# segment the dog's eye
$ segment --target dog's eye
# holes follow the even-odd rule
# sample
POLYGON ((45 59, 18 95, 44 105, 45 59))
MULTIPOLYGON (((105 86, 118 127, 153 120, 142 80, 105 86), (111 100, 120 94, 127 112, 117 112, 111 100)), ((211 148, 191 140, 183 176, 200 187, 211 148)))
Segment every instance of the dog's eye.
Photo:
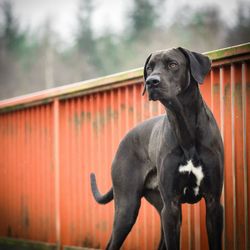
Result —
POLYGON ((175 62, 170 62, 168 65, 169 70, 170 69, 174 69, 177 68, 178 64, 175 62))
POLYGON ((152 71, 152 67, 149 66, 146 68, 147 72, 151 72, 152 71))

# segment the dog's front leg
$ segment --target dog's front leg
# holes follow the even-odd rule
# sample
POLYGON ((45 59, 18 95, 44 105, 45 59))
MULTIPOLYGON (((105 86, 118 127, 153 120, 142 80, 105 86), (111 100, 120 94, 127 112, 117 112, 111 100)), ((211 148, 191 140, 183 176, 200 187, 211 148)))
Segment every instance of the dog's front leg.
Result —
POLYGON ((206 222, 208 237, 209 245, 209 249, 212 250, 221 250, 222 248, 222 241, 223 221, 223 207, 221 206, 219 198, 215 198, 211 195, 210 195, 206 197, 205 196, 206 206, 206 222))
POLYGON ((181 205, 178 203, 174 201, 170 201, 165 204, 161 214, 161 216, 164 232, 164 236, 167 250, 179 250, 180 235, 181 217, 181 205))
POLYGON ((160 169, 159 174, 159 188, 163 202, 163 208, 161 214, 161 220, 163 228, 166 247, 167 250, 179 250, 180 246, 180 230, 182 217, 181 210, 181 204, 176 194, 176 190, 174 180, 175 166, 178 166, 178 158, 174 156, 168 155, 163 162, 160 169))

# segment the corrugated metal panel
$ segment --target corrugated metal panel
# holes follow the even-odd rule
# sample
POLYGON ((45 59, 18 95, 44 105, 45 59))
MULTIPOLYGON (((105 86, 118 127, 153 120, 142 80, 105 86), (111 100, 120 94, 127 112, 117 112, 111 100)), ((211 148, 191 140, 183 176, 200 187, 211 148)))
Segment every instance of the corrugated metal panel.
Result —
MULTIPOLYGON (((100 190, 104 192, 111 187, 110 167, 119 142, 128 130, 143 120, 165 112, 159 102, 148 102, 147 97, 142 97, 142 69, 106 78, 96 80, 82 84, 82 83, 8 101, 0 102, 0 222, 0 235, 5 236, 43 241, 58 244, 58 248, 65 245, 104 248, 110 236, 113 222, 113 203, 103 206, 95 203, 90 191, 89 174, 95 171, 100 190), (16 106, 21 104, 27 107, 16 106)), ((215 60, 211 71, 201 88, 204 99, 211 108, 220 127, 225 147, 225 181, 222 200, 224 207, 225 220, 224 227, 224 249, 249 249, 250 199, 250 172, 249 167, 250 120, 249 116, 250 98, 250 44, 208 53, 215 60)), ((137 221, 126 241, 123 249, 157 249, 160 233, 159 216, 147 202, 143 200, 137 221)), ((208 249, 205 218, 205 205, 203 201, 198 204, 182 206, 183 216, 181 239, 182 249, 192 250, 208 249)))
POLYGON ((50 104, 42 106, 11 112, 0 115, 0 131, 1 137, 0 150, 1 154, 0 169, 0 222, 0 234, 3 236, 36 240, 51 242, 55 241, 54 204, 54 165, 52 151, 53 153, 53 137, 51 113, 52 112, 50 104))

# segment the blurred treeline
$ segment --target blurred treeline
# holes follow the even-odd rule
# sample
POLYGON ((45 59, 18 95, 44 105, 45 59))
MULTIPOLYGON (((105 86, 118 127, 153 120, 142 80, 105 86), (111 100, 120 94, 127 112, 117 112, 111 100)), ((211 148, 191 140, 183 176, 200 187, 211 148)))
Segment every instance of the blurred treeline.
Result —
POLYGON ((46 21, 41 29, 35 31, 20 29, 20 20, 15 16, 14 6, 6 0, 1 6, 2 21, 0 25, 0 99, 7 98, 61 85, 75 82, 110 74, 142 66, 148 54, 152 51, 167 48, 181 46, 198 51, 203 52, 250 41, 250 6, 245 2, 240 1, 234 22, 223 19, 219 10, 214 6, 210 5, 195 9, 185 6, 177 11, 169 22, 165 22, 168 18, 160 6, 166 1, 162 0, 134 0, 134 4, 127 11, 127 21, 122 32, 118 34, 107 28, 101 35, 95 35, 91 24, 95 7, 95 0, 81 0, 76 14, 77 26, 73 34, 73 42, 70 46, 66 46, 58 34, 52 29, 50 20, 46 21))

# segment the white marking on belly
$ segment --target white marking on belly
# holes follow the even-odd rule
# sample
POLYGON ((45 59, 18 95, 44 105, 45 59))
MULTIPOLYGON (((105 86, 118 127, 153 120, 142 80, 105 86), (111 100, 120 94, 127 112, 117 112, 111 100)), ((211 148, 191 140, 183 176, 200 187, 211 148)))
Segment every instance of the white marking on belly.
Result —
MULTIPOLYGON (((186 165, 181 165, 179 168, 179 172, 182 173, 188 172, 188 174, 192 173, 196 178, 196 183, 197 187, 194 188, 194 192, 196 196, 198 195, 199 191, 199 187, 201 182, 204 177, 204 175, 202 171, 202 167, 200 166, 195 167, 192 162, 193 161, 189 160, 186 165)), ((184 194, 186 191, 186 187, 184 190, 184 194)))

